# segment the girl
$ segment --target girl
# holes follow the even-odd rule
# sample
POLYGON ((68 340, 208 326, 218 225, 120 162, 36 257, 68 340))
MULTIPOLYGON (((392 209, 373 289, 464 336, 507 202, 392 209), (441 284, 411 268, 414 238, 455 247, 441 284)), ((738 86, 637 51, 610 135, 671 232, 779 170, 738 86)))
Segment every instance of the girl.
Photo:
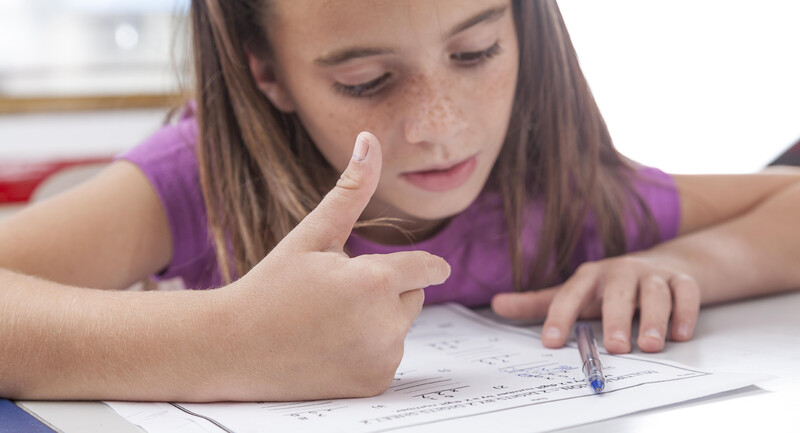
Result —
POLYGON ((631 350, 631 322, 637 308, 641 317, 637 345, 644 351, 661 351, 667 336, 679 342, 691 338, 700 305, 800 287, 800 268, 791 261, 800 255, 800 184, 794 175, 673 176, 632 163, 617 154, 583 76, 555 0, 499 0, 197 0, 192 3, 196 93, 181 119, 125 155, 89 183, 19 213, 0 226, 0 396, 30 399, 106 399, 178 401, 287 400, 376 395, 387 388, 402 356, 404 335, 424 302, 458 301, 470 306, 491 305, 498 314, 517 319, 544 319, 543 343, 560 348, 577 317, 603 317, 605 349, 619 354, 631 350), (182 279, 191 290, 172 292, 115 291, 148 276, 182 279))

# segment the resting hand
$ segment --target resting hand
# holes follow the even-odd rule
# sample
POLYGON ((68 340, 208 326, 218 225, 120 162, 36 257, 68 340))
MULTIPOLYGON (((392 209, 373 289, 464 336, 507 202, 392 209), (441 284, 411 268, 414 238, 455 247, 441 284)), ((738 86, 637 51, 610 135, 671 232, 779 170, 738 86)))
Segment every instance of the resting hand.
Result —
POLYGON ((637 344, 643 352, 657 352, 663 349, 668 328, 671 339, 675 341, 686 341, 692 337, 700 305, 700 292, 697 283, 692 277, 659 264, 657 260, 645 254, 633 254, 582 264, 567 281, 558 286, 537 291, 499 294, 493 298, 492 307, 496 313, 507 318, 527 320, 546 318, 542 333, 542 340, 545 347, 556 348, 563 346, 575 321, 579 318, 589 319, 602 317, 605 349, 611 353, 628 353, 631 349, 631 330, 633 317, 637 307, 640 312, 640 324, 637 344))

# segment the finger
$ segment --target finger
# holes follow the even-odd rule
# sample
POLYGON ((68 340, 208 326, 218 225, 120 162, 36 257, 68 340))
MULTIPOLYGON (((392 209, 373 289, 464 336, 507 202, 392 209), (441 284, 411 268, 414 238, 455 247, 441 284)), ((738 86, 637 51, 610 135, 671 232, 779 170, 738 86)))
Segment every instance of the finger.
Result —
POLYGON ((353 227, 377 188, 381 170, 382 156, 380 144, 376 137, 368 132, 361 132, 356 139, 352 158, 333 189, 326 195, 320 203, 298 226, 291 234, 296 246, 308 251, 320 251, 341 250, 353 227))
POLYGON ((401 307, 405 317, 408 319, 408 327, 414 321, 421 311, 424 303, 425 295, 423 289, 408 290, 400 294, 401 307))
POLYGON ((622 271, 611 275, 603 284, 602 314, 604 341, 605 349, 611 353, 626 353, 630 351, 631 331, 632 320, 636 309, 638 290, 638 278, 634 273, 622 271))
POLYGON ((561 286, 557 286, 552 288, 518 293, 501 293, 494 296, 491 302, 491 306, 494 312, 499 315, 506 318, 518 320, 535 320, 544 319, 547 315, 548 310, 554 298, 561 286))
POLYGON ((557 291, 548 309, 547 318, 543 326, 542 341, 545 347, 558 348, 563 346, 576 319, 589 303, 595 299, 598 280, 599 276, 595 266, 584 266, 562 285, 561 289, 557 291))
POLYGON ((642 351, 651 353, 661 351, 664 346, 672 305, 672 294, 666 280, 659 276, 653 276, 643 279, 640 283, 640 328, 637 343, 642 351))
POLYGON ((360 267, 372 280, 373 285, 397 294, 434 285, 442 284, 449 277, 451 270, 449 264, 442 258, 423 251, 406 251, 389 254, 360 255, 351 261, 356 265, 360 267))
POLYGON ((672 341, 686 341, 692 338, 699 312, 701 299, 699 286, 693 278, 683 275, 679 275, 670 279, 669 283, 672 290, 673 304, 672 323, 670 333, 672 341))

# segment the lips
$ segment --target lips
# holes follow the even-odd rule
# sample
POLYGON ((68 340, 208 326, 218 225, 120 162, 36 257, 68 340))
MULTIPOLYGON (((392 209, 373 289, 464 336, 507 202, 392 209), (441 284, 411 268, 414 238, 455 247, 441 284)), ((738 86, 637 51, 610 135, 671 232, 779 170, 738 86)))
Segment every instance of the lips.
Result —
POLYGON ((401 174, 402 178, 411 184, 423 190, 434 192, 442 192, 455 189, 463 185, 472 176, 477 164, 477 154, 457 163, 425 170, 405 173, 401 174))

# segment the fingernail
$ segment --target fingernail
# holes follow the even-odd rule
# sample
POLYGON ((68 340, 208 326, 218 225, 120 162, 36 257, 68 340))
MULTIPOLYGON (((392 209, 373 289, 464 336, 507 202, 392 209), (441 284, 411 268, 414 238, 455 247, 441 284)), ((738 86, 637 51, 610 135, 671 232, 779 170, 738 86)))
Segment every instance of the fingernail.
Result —
POLYGON ((367 138, 361 132, 357 137, 353 152, 352 159, 358 161, 362 161, 366 158, 369 148, 369 142, 367 138))
POLYGON ((661 334, 658 330, 654 329, 649 329, 644 332, 644 336, 654 339, 659 340, 659 341, 664 339, 663 338, 661 334))
POLYGON ((545 329, 543 333, 543 337, 548 340, 559 340, 561 337, 561 333, 558 328, 553 327, 549 327, 545 329))
POLYGON ((680 324, 677 329, 677 336, 680 338, 689 338, 691 330, 688 324, 680 324))
POLYGON ((611 335, 611 339, 625 344, 629 343, 628 338, 624 332, 620 331, 616 331, 611 335))

